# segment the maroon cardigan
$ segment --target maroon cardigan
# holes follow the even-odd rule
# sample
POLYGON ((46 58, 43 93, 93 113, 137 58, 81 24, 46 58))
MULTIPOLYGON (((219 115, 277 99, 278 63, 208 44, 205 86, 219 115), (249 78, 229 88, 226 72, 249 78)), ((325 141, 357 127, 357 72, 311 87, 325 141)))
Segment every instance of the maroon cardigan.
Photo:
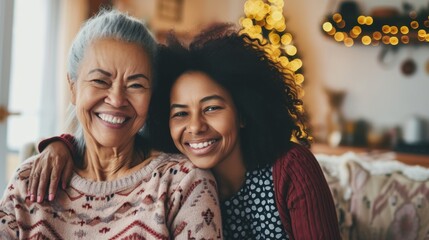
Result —
POLYGON ((332 240, 341 239, 339 231, 339 227, 335 207, 331 193, 320 166, 312 153, 306 147, 293 143, 291 149, 283 156, 276 161, 273 168, 273 176, 276 202, 282 223, 290 238, 295 240, 308 239, 327 239, 332 240))

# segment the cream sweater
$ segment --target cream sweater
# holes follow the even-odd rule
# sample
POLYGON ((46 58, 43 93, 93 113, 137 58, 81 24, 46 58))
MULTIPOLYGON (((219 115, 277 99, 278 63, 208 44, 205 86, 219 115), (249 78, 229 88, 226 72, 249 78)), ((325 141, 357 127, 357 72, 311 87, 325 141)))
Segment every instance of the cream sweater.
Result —
POLYGON ((51 202, 36 203, 30 202, 26 192, 31 164, 34 158, 27 159, 18 170, 6 189, 0 204, 0 239, 149 239, 222 239, 221 218, 217 194, 216 183, 210 172, 194 167, 191 162, 180 155, 162 154, 139 170, 126 177, 106 182, 92 182, 74 174, 69 187, 64 191, 59 189, 55 200, 51 202))

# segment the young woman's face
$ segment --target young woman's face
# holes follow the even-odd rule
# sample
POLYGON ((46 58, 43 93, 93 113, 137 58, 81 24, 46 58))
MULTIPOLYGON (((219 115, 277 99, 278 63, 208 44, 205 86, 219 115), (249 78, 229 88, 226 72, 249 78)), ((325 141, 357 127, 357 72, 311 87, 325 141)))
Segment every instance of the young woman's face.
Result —
POLYGON ((116 40, 110 39, 101 39, 93 42, 86 51, 78 73, 78 78, 76 82, 69 81, 71 89, 72 102, 76 107, 76 111, 77 117, 83 128, 87 144, 92 144, 92 143, 106 147, 116 147, 127 146, 132 141, 139 130, 145 124, 151 93, 151 63, 146 51, 137 45, 116 40))
POLYGON ((239 132, 240 124, 236 109, 229 93, 207 75, 201 72, 189 72, 183 74, 177 79, 172 88, 170 102, 170 132, 176 147, 194 163, 198 168, 213 168, 218 164, 225 161, 233 160, 241 156, 239 140, 239 132))

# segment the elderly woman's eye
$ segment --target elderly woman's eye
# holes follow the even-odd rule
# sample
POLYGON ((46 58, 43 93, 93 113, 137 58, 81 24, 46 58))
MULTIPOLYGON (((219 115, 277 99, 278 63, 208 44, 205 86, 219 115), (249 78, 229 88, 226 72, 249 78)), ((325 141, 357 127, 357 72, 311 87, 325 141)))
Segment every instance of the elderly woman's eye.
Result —
POLYGON ((98 85, 107 85, 107 82, 103 80, 98 79, 94 79, 93 81, 92 79, 92 82, 98 85))
POLYGON ((147 89, 148 87, 142 84, 138 84, 137 83, 129 85, 129 88, 137 89, 142 88, 147 89))

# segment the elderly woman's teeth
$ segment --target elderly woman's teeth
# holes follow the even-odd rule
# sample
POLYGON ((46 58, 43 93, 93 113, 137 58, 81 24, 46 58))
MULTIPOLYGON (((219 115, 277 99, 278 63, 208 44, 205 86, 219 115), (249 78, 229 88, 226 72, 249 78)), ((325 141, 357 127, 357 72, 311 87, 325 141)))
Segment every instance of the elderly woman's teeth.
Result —
POLYGON ((103 114, 99 114, 99 116, 102 120, 107 122, 109 123, 116 124, 120 124, 124 122, 125 121, 125 117, 113 116, 114 115, 103 114))

